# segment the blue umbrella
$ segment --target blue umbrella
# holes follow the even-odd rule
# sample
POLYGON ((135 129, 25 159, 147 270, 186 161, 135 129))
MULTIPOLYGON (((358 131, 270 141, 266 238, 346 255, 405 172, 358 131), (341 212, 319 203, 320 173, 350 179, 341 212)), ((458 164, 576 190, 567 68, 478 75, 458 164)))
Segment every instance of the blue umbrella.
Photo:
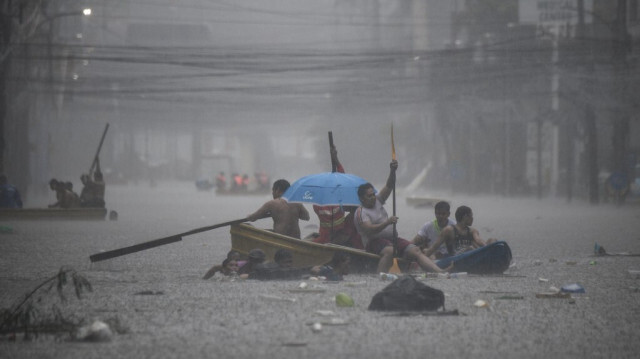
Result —
POLYGON ((316 174, 308 175, 294 182, 282 197, 290 202, 309 203, 321 205, 359 206, 360 202, 357 194, 357 190, 360 185, 367 183, 367 181, 355 175, 336 172, 328 172, 316 174))

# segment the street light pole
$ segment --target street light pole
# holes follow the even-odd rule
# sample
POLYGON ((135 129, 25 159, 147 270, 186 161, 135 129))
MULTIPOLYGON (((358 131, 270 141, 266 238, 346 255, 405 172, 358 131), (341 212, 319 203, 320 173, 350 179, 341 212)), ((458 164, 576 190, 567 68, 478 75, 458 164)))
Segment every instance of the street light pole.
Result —
MULTIPOLYGON (((12 113, 21 112, 20 108, 24 108, 29 105, 23 102, 15 102, 14 98, 21 94, 13 91, 9 88, 8 78, 10 77, 8 72, 11 68, 11 55, 37 35, 42 35, 41 28, 49 24, 48 40, 52 40, 53 27, 51 23, 60 18, 70 16, 87 16, 91 14, 91 9, 76 11, 63 12, 52 15, 47 15, 43 5, 31 8, 27 13, 23 12, 23 6, 19 3, 12 7, 10 3, 0 14, 0 25, 2 29, 2 35, 0 51, 0 172, 11 170, 17 172, 13 178, 22 178, 25 188, 34 178, 32 172, 35 167, 30 164, 33 159, 29 154, 19 156, 12 161, 21 164, 12 166, 6 160, 5 146, 13 146, 12 157, 17 153, 26 152, 26 138, 29 131, 28 122, 23 118, 12 119, 12 113), (25 136, 14 140, 15 132, 7 133, 6 128, 20 128, 16 131, 25 136), (13 111, 9 113, 8 103, 12 103, 13 111), (13 141, 6 142, 10 135, 13 141), (6 168, 8 164, 10 168, 6 168)), ((41 146, 45 146, 41 151, 43 157, 47 151, 46 142, 41 142, 41 146)), ((42 131, 47 129, 39 125, 34 131, 42 131)), ((47 135, 36 134, 37 138, 46 139, 47 135)), ((52 55, 50 48, 47 52, 52 55)), ((40 181, 43 178, 35 178, 40 181)), ((49 56, 49 61, 53 60, 49 56)), ((26 66, 30 66, 28 61, 26 66)))
POLYGON ((45 152, 41 154, 43 156, 44 172, 40 175, 46 178, 40 178, 46 180, 50 175, 49 171, 53 152, 48 149, 51 145, 52 131, 56 130, 62 105, 58 103, 55 82, 54 59, 54 39, 59 29, 57 23, 59 19, 68 17, 89 16, 93 13, 90 8, 86 8, 81 10, 58 13, 50 16, 45 15, 45 19, 36 26, 35 33, 43 24, 48 24, 47 41, 48 80, 49 103, 50 107, 48 111, 45 107, 45 120, 42 124, 42 135, 39 144, 45 152))

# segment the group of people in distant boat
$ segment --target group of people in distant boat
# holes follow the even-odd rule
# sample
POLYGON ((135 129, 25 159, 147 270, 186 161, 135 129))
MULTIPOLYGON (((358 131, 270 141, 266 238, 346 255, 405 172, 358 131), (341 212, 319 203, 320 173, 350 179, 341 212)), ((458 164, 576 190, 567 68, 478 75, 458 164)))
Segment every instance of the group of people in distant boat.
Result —
MULTIPOLYGON (((395 216, 389 216, 384 206, 395 185, 398 162, 393 159, 390 164, 390 172, 384 187, 377 194, 370 182, 362 185, 358 188, 358 197, 361 204, 356 207, 330 205, 313 207, 320 220, 319 232, 307 238, 318 243, 332 243, 365 250, 371 253, 379 255, 378 272, 388 272, 392 265, 395 256, 417 264, 422 270, 432 272, 447 272, 453 268, 454 262, 446 268, 441 268, 434 262, 442 258, 457 255, 466 251, 485 246, 497 240, 492 238, 485 242, 480 236, 478 231, 470 226, 473 224, 473 212, 469 206, 459 206, 455 213, 455 221, 450 219, 450 204, 443 200, 435 205, 435 219, 424 224, 412 241, 399 237, 395 226, 399 218, 395 216)), ((308 212, 301 203, 288 203, 282 196, 290 185, 288 181, 281 179, 274 182, 272 189, 273 199, 265 203, 256 211, 247 217, 250 222, 270 216, 273 220, 273 232, 297 238, 301 237, 299 220, 309 221, 310 217, 308 212)), ((344 168, 338 160, 336 147, 332 145, 331 154, 333 163, 337 164, 337 171, 344 173, 344 168)))
POLYGON ((251 190, 257 192, 268 192, 270 183, 270 178, 264 170, 259 171, 254 173, 254 180, 250 179, 248 174, 233 173, 228 181, 224 171, 220 171, 215 178, 216 192, 248 192, 251 190))
POLYGON ((93 173, 93 177, 89 174, 82 174, 80 178, 83 187, 79 195, 74 191, 72 182, 68 181, 60 181, 54 178, 49 181, 49 188, 56 193, 56 202, 47 206, 50 208, 105 208, 105 203, 104 199, 105 191, 105 184, 103 175, 100 169, 99 161, 96 161, 96 168, 93 173))

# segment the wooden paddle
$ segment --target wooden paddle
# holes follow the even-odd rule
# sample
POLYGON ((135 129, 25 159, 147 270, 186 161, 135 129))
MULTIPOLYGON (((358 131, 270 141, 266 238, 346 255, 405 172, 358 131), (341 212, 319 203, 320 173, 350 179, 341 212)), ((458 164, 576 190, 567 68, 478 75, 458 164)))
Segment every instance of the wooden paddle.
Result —
MULTIPOLYGON (((328 135, 330 150, 330 156, 331 160, 332 172, 333 173, 337 172, 337 165, 332 154, 332 149, 334 146, 332 131, 328 131, 328 135)), ((331 210, 331 223, 330 238, 330 242, 334 241, 333 240, 334 227, 333 226, 333 212, 333 207, 331 210)))
POLYGON ((181 241, 182 237, 194 234, 211 230, 222 227, 240 223, 247 222, 249 218, 243 218, 195 229, 186 232, 141 243, 131 246, 94 254, 89 257, 92 262, 96 262, 130 254, 163 245, 181 241))
MULTIPOLYGON (((389 273, 398 274, 402 273, 398 265, 397 257, 398 255, 398 250, 397 246, 398 238, 396 230, 396 224, 394 221, 393 226, 393 237, 394 255, 392 267, 389 269, 389 273)), ((396 188, 395 177, 394 179, 392 191, 392 196, 393 216, 396 217, 396 188)), ((392 160, 396 160, 396 154, 395 150, 393 128, 393 124, 391 124, 391 140, 392 160)))
POLYGON ((328 134, 330 149, 330 155, 332 168, 332 172, 336 172, 337 170, 337 166, 331 153, 331 150, 334 146, 333 140, 332 131, 329 131, 328 134))
POLYGON ((91 176, 94 169, 97 163, 101 149, 102 146, 107 132, 109 127, 109 124, 107 123, 103 132, 98 148, 95 155, 91 166, 88 173, 91 176))

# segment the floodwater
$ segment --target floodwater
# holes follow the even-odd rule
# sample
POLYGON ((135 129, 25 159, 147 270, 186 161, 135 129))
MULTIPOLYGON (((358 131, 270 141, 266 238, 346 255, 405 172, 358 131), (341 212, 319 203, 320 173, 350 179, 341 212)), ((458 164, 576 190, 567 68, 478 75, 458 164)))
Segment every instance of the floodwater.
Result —
MULTIPOLYGON (((106 357, 302 357, 333 356, 361 358, 445 356, 452 357, 634 357, 640 349, 637 332, 640 279, 628 271, 640 270, 640 257, 592 257, 595 241, 611 252, 640 253, 640 211, 638 206, 590 205, 576 202, 569 204, 562 200, 489 197, 464 197, 430 193, 426 196, 451 200, 453 213, 458 205, 467 204, 474 210, 474 225, 484 239, 492 237, 509 242, 513 255, 513 266, 504 277, 429 278, 424 283, 444 291, 447 310, 458 309, 461 316, 434 317, 420 316, 391 316, 366 310, 372 296, 387 284, 374 275, 349 275, 343 283, 309 283, 324 292, 299 294, 290 292, 299 282, 276 281, 272 282, 205 280, 200 278, 210 266, 221 262, 230 248, 228 227, 186 237, 178 242, 91 265, 89 255, 240 218, 256 210, 269 196, 216 196, 215 192, 197 191, 193 182, 162 182, 153 188, 146 184, 107 187, 107 208, 118 212, 119 220, 89 222, 67 221, 0 223, 11 227, 14 233, 0 234, 0 308, 8 308, 45 279, 56 274, 61 265, 72 267, 88 278, 95 289, 82 300, 67 300, 65 310, 90 323, 93 319, 112 320, 116 317, 124 329, 108 343, 81 343, 64 340, 8 341, 5 335, 0 341, 1 357, 46 357, 65 358, 106 357), (575 282, 585 287, 586 294, 575 295, 574 300, 535 298, 535 293, 575 282), (337 308, 333 298, 341 291, 355 298, 355 308, 337 308), (345 325, 333 325, 316 310, 331 310, 345 325), (489 302, 489 308, 478 308, 473 305, 478 298, 489 302), (320 332, 311 331, 310 323, 326 322, 320 332), (522 299, 500 300, 499 293, 509 293, 522 299), (156 295, 137 295, 146 291, 156 295)), ((401 236, 411 240, 423 222, 433 219, 433 209, 408 207, 403 191, 397 191, 398 228, 401 236)), ((313 220, 301 223, 303 236, 317 229, 317 221, 308 205, 313 220)), ((271 227, 269 218, 254 223, 260 227, 271 227)))

